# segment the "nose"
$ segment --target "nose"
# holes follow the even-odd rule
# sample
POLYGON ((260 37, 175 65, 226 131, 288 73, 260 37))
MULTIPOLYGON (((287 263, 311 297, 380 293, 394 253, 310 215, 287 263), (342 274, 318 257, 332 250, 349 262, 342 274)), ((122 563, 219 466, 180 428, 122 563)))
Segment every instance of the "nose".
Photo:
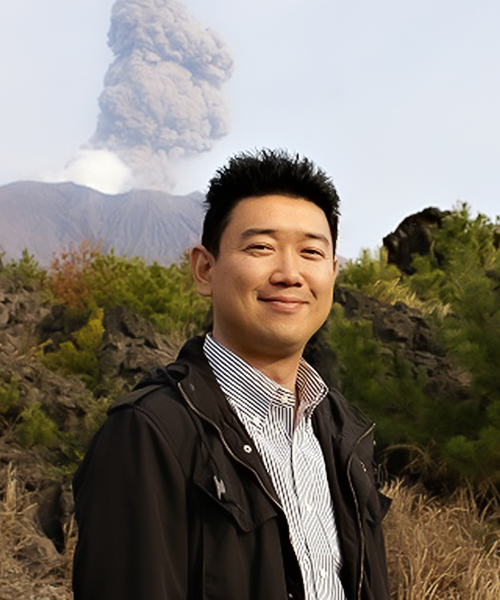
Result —
POLYGON ((275 264, 269 281, 274 285, 280 285, 288 287, 299 287, 303 285, 303 279, 300 266, 300 258, 296 253, 290 252, 282 252, 277 255, 275 264))

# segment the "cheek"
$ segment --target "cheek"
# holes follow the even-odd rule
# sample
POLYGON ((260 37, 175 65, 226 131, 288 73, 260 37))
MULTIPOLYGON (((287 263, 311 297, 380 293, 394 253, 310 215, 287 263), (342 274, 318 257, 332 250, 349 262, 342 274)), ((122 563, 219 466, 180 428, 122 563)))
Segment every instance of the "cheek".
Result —
POLYGON ((250 293, 261 285, 265 278, 260 269, 254 264, 249 264, 245 261, 242 261, 230 274, 232 281, 231 283, 234 288, 239 290, 243 293, 250 293))
POLYGON ((213 296, 215 302, 228 308, 233 307, 235 310, 240 305, 245 303, 251 289, 251 284, 247 276, 239 270, 232 269, 219 272, 217 277, 214 281, 214 287, 213 296))
POLYGON ((313 291, 315 291, 316 295, 327 300, 328 298, 333 299, 333 293, 334 283, 335 279, 330 271, 316 274, 316 277, 312 278, 310 283, 313 291))

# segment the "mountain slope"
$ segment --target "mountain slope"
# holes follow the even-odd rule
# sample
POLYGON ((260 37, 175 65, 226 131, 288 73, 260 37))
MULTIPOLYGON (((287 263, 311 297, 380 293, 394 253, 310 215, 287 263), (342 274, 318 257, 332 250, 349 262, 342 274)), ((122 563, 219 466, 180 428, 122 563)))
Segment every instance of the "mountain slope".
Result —
POLYGON ((156 261, 162 264, 168 264, 179 259, 183 252, 199 240, 203 215, 203 195, 197 192, 184 196, 174 196, 164 192, 148 190, 132 190, 124 194, 108 195, 86 187, 70 183, 16 182, 0 187, 0 246, 8 258, 18 258, 24 248, 28 248, 42 266, 48 266, 54 255, 74 243, 78 244, 82 240, 101 240, 104 251, 113 249, 118 255, 141 256, 149 263, 156 261))

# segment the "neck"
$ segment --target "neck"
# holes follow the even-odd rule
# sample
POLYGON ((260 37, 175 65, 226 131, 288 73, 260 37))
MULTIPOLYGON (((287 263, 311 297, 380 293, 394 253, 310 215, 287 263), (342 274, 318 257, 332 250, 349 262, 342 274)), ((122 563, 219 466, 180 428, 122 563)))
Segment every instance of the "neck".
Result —
POLYGON ((297 376, 301 355, 291 357, 268 359, 260 357, 242 357, 253 367, 258 370, 285 389, 289 390, 295 394, 297 376))
POLYGON ((275 354, 271 352, 267 354, 263 354, 260 348, 256 351, 249 347, 240 347, 240 345, 232 343, 216 332, 212 332, 213 338, 244 360, 253 367, 261 372, 282 387, 291 391, 295 394, 295 389, 298 370, 303 348, 297 349, 284 356, 275 354))

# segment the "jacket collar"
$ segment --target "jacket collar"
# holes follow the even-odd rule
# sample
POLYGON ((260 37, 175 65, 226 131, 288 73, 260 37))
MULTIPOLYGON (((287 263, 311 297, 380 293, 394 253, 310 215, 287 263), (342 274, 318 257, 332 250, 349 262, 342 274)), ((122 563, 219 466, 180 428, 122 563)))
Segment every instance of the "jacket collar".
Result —
POLYGON ((203 337, 199 336, 186 342, 178 356, 178 360, 166 369, 170 380, 174 380, 188 406, 202 418, 204 422, 214 428, 228 451, 234 458, 254 471, 266 491, 273 499, 278 506, 280 503, 271 480, 254 443, 234 411, 229 404, 219 386, 203 352, 203 337))
MULTIPOLYGON (((223 394, 203 351, 204 336, 197 336, 188 340, 180 350, 177 361, 167 366, 156 368, 137 385, 136 390, 148 385, 169 383, 175 386, 180 386, 193 408, 207 420, 223 431, 228 428, 238 434, 244 442, 253 448, 253 443, 223 394)), ((313 422, 320 441, 325 431, 332 435, 336 446, 342 446, 346 458, 350 455, 358 439, 372 426, 372 422, 358 409, 345 399, 338 390, 333 389, 326 400, 317 407, 313 414, 313 422)))

